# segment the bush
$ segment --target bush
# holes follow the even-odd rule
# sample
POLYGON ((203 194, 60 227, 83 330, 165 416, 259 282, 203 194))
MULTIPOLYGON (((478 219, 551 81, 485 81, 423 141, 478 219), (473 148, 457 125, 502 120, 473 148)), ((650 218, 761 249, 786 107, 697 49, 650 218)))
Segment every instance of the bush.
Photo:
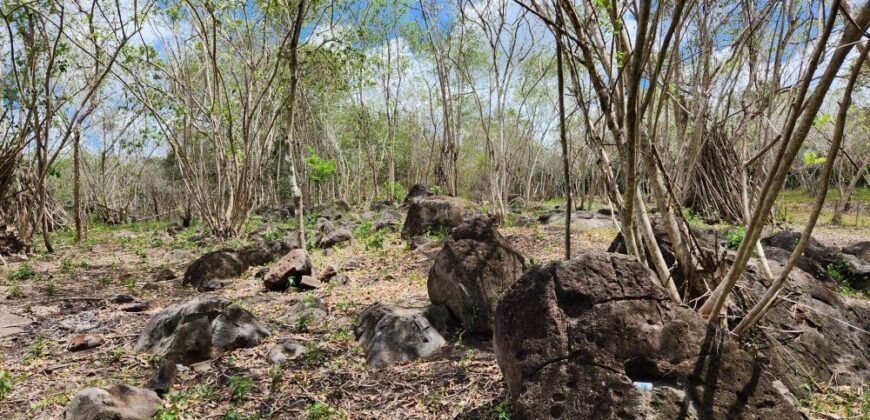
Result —
POLYGON ((13 390, 13 385, 14 381, 9 372, 5 371, 0 371, 0 401, 4 400, 9 393, 13 390))
POLYGON ((732 250, 738 249, 744 238, 746 232, 744 226, 738 226, 733 228, 729 229, 724 232, 724 236, 726 240, 728 248, 732 250))

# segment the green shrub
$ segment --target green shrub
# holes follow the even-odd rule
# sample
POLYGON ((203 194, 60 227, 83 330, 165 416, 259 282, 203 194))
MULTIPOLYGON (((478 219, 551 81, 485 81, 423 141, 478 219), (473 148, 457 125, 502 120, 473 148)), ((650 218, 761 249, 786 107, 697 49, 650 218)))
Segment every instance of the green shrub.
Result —
POLYGON ((14 380, 9 372, 5 371, 0 371, 0 401, 4 400, 12 391, 14 387, 14 380))
POLYGON ((724 235, 728 248, 734 250, 738 249, 743 240, 745 236, 746 231, 744 226, 738 226, 725 230, 724 235))
POLYGON ((28 264, 24 262, 18 269, 10 271, 7 275, 7 279, 10 283, 22 281, 27 280, 33 278, 36 274, 32 267, 28 264))
POLYGON ((242 399, 252 390, 253 386, 253 381, 249 378, 241 376, 230 376, 228 379, 228 385, 232 392, 232 399, 237 401, 242 399))
POLYGON ((405 198, 407 196, 407 192, 405 188, 401 183, 395 182, 392 183, 386 182, 384 186, 385 190, 388 194, 392 190, 392 197, 389 197, 395 202, 402 202, 405 198))
POLYGON ((342 410, 336 409, 323 402, 318 401, 310 406, 307 410, 308 414, 307 418, 310 420, 320 420, 343 419, 347 418, 347 414, 342 410))

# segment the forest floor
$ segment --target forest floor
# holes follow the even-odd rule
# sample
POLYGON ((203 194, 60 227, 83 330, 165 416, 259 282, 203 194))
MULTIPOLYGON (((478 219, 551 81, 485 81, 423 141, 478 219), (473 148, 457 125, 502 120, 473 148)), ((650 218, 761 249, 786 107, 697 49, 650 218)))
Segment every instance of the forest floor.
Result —
MULTIPOLYGON (((265 292, 255 266, 216 293, 240 304, 271 329, 271 336, 255 348, 237 350, 181 371, 158 419, 333 418, 509 418, 503 381, 489 340, 459 335, 430 359, 380 368, 369 368, 353 333, 355 315, 374 301, 405 306, 428 305, 426 283, 433 256, 411 250, 395 231, 376 241, 357 235, 349 245, 329 251, 311 250, 315 269, 330 264, 351 279, 345 286, 333 283, 314 291, 265 292), (328 315, 319 321, 290 325, 281 319, 292 302, 312 298, 323 299, 328 315), (292 337, 305 345, 303 356, 280 366, 270 364, 267 355, 274 343, 292 337)), ((69 399, 85 387, 119 384, 144 386, 155 369, 155 357, 133 351, 134 342, 148 320, 168 303, 198 293, 180 285, 186 265, 208 250, 243 244, 244 239, 202 248, 188 239, 199 232, 192 227, 172 238, 165 234, 167 223, 153 222, 108 227, 92 225, 87 241, 74 245, 68 232, 55 235, 56 254, 39 252, 28 261, 11 263, 0 270, 0 320, 4 311, 31 320, 0 327, 0 419, 58 418, 69 399), (94 349, 70 353, 66 348, 73 329, 85 323, 97 326, 92 331, 103 335, 106 343, 94 349), (149 305, 147 310, 139 313, 123 312, 106 298, 116 294, 128 294, 149 305), (160 273, 171 269, 175 280, 163 280, 160 273)), ((526 258, 544 262, 560 258, 563 252, 563 227, 556 225, 537 225, 530 227, 504 227, 499 230, 526 258)), ((828 387, 804 403, 809 414, 834 415, 870 405, 869 391, 828 387)), ((834 246, 870 239, 870 211, 859 212, 857 219, 845 220, 846 226, 818 226, 815 234, 825 245, 834 246)), ((605 250, 617 231, 615 226, 591 227, 577 226, 572 235, 572 250, 605 250)), ((791 207, 797 221, 804 206, 797 202, 791 207)), ((262 231, 258 218, 245 229, 262 231)))

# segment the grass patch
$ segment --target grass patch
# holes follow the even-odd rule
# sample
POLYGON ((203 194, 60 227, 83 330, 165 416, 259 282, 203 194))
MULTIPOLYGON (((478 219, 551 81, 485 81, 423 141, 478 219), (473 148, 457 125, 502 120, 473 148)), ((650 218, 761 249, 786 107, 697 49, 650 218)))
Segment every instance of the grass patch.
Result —
POLYGON ((870 415, 870 389, 863 387, 833 386, 825 384, 816 384, 814 393, 800 401, 803 408, 813 417, 823 418, 868 419, 870 415))

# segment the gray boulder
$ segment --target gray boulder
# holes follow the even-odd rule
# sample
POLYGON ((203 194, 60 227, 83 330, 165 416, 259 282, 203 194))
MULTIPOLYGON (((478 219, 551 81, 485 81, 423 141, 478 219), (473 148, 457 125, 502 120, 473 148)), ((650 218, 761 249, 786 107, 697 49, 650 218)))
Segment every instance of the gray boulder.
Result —
POLYGON ((246 270, 247 266, 238 253, 233 249, 222 249, 205 254, 189 265, 186 270, 183 279, 182 285, 198 287, 201 284, 209 280, 230 278, 239 276, 246 270))
POLYGON ((530 269, 505 292, 498 304, 495 315, 494 344, 497 361, 504 375, 515 419, 555 418, 576 419, 672 419, 767 418, 798 419, 803 417, 788 393, 775 385, 763 362, 751 356, 724 333, 715 329, 693 311, 670 300, 652 272, 633 258, 610 253, 582 253, 574 259, 530 269))
POLYGON ((302 248, 292 250, 282 257, 274 267, 272 267, 264 277, 264 285, 267 290, 274 291, 284 291, 288 289, 291 283, 298 286, 303 276, 312 275, 312 263, 309 254, 302 248))
POLYGON ((105 388, 88 388, 81 391, 69 402, 65 409, 63 417, 66 420, 142 420, 151 419, 162 405, 162 401, 154 391, 125 385, 113 385, 105 388))
POLYGON ((865 262, 870 263, 870 241, 861 241, 848 246, 842 248, 842 253, 854 256, 864 261, 865 262))
POLYGON ((326 249, 331 248, 339 244, 347 242, 351 240, 352 236, 351 231, 345 228, 340 228, 331 232, 324 236, 319 240, 317 244, 319 248, 326 249))
POLYGON ((481 217, 476 217, 456 228, 435 258, 435 262, 430 271, 427 286, 430 299, 433 304, 446 306, 461 323, 466 331, 473 334, 490 334, 492 330, 492 315, 499 297, 525 270, 525 261, 522 255, 515 251, 499 233, 492 220, 481 217))
POLYGON ((430 357, 444 345, 446 341, 443 337, 425 316, 426 308, 393 307, 384 305, 380 303, 374 303, 363 310, 358 317, 358 324, 355 330, 355 334, 366 355, 367 364, 378 367, 393 363, 400 363, 418 359, 430 357))
POLYGON ((291 339, 286 340, 273 346, 270 350, 268 355, 269 361, 273 364, 282 364, 289 360, 294 360, 303 354, 304 350, 304 346, 295 340, 291 339))
POLYGON ((200 295, 188 300, 174 303, 163 309, 150 320, 140 335, 135 345, 135 350, 163 356, 184 365, 188 365, 210 359, 223 352, 239 348, 248 348, 257 346, 265 337, 269 336, 269 330, 264 326, 248 311, 219 296, 200 295))
POLYGON ((411 201, 401 234, 402 239, 410 239, 419 235, 424 235, 428 232, 443 230, 449 231, 463 223, 465 217, 471 214, 471 205, 466 201, 456 197, 438 196, 430 197, 422 197, 411 201))
POLYGON ((203 284, 209 281, 237 277, 244 273, 249 267, 267 264, 285 254, 296 246, 286 241, 263 241, 236 249, 223 249, 207 253, 189 265, 185 272, 182 284, 199 288, 203 284))
POLYGON ((372 230, 376 232, 387 229, 395 229, 399 223, 398 216, 390 211, 388 211, 383 214, 379 220, 375 221, 372 225, 372 230))

